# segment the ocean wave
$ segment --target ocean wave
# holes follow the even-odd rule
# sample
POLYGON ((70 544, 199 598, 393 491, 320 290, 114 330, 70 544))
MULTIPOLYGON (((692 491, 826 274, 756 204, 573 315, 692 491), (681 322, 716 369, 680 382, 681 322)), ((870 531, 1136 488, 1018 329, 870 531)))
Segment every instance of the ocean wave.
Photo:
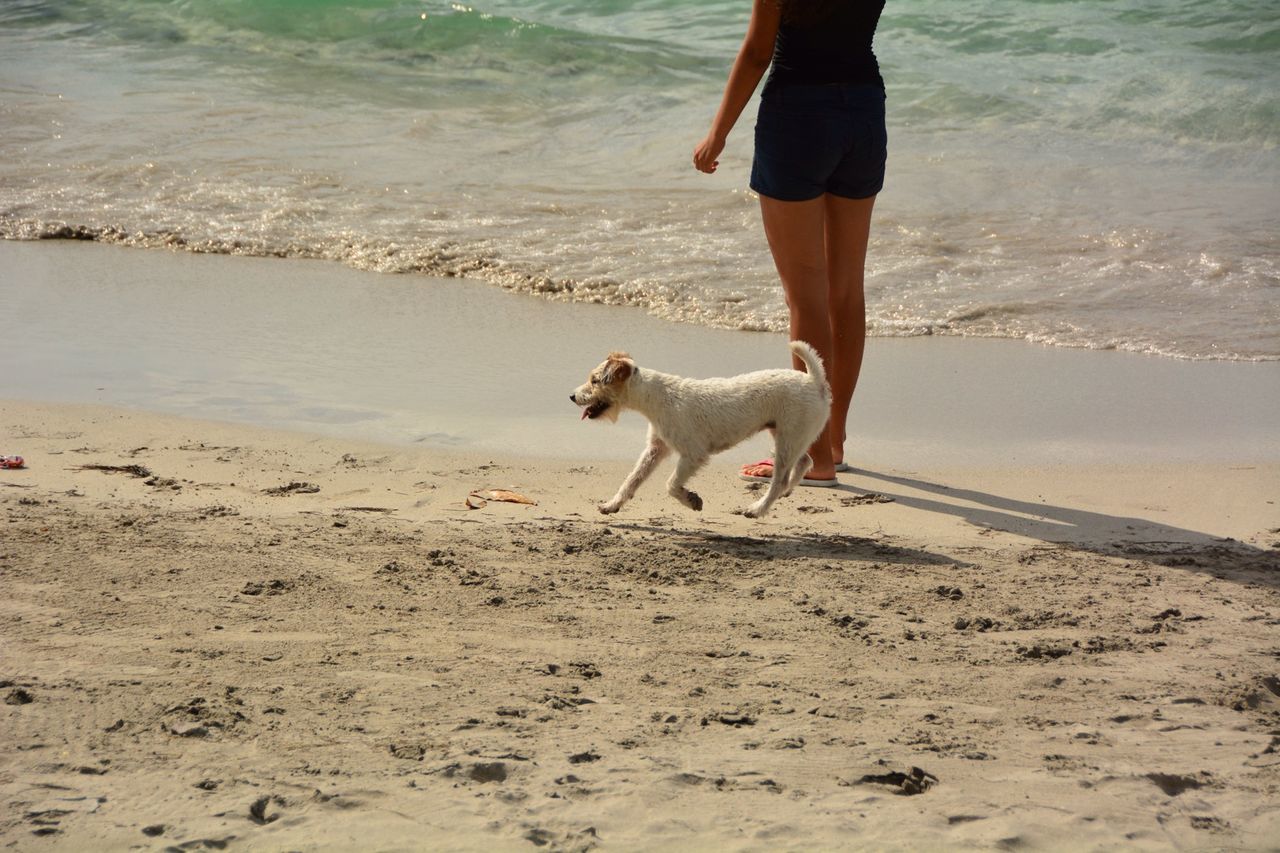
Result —
POLYGON ((1144 8, 1081 7, 1071 3, 1032 3, 1004 0, 966 4, 961 16, 939 2, 918 1, 887 5, 876 42, 890 90, 890 105, 902 123, 945 130, 973 122, 1104 134, 1110 138, 1205 144, 1261 145, 1272 150, 1280 141, 1280 91, 1275 84, 1274 57, 1280 42, 1280 23, 1269 0, 1178 0, 1144 8))
POLYGON ((179 60, 162 68, 165 74, 191 74, 190 62, 204 62, 214 74, 237 68, 254 72, 247 79, 278 94, 328 98, 336 97, 394 104, 439 102, 446 84, 459 101, 473 100, 476 88, 514 87, 520 89, 548 81, 564 95, 578 88, 598 88, 604 80, 623 81, 631 88, 659 87, 709 72, 720 64, 701 51, 664 40, 581 28, 562 15, 553 22, 487 11, 458 2, 407 2, 403 0, 200 0, 196 2, 159 2, 155 0, 41 0, 0 6, 0 25, 40 30, 47 39, 74 41, 87 49, 132 49, 145 61, 179 60))

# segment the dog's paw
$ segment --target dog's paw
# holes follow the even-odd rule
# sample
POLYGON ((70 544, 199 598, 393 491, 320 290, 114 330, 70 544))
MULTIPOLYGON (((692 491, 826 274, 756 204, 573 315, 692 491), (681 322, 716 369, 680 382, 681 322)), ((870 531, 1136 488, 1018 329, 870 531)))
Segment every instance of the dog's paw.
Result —
POLYGON ((621 507, 620 505, 610 504, 604 504, 597 507, 600 513, 605 515, 617 513, 621 507))
POLYGON ((701 511, 703 508, 703 500, 697 493, 690 491, 687 494, 687 505, 695 511, 701 511))

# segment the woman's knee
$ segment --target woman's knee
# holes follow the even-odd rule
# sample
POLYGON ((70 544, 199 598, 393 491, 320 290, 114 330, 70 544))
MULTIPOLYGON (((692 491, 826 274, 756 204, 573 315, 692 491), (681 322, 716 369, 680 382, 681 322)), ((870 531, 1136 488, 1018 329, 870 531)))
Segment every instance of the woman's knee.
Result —
POLYGON ((838 316, 849 316, 861 314, 865 314, 866 305, 865 294, 862 288, 832 288, 827 295, 827 305, 831 314, 838 316))
POLYGON ((774 252, 775 264, 784 287, 790 290, 800 290, 824 292, 828 289, 829 271, 824 257, 808 257, 796 253, 784 256, 774 252))
POLYGON ((829 316, 831 307, 826 293, 816 288, 784 288, 784 296, 790 315, 794 318, 802 318, 808 320, 822 320, 829 316))

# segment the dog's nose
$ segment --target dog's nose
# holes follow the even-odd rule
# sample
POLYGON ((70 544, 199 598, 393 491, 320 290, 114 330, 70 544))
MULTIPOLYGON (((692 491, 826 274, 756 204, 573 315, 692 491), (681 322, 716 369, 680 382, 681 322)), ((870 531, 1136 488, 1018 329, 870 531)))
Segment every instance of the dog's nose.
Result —
POLYGON ((570 393, 569 398, 572 402, 576 403, 576 400, 575 393, 570 393))

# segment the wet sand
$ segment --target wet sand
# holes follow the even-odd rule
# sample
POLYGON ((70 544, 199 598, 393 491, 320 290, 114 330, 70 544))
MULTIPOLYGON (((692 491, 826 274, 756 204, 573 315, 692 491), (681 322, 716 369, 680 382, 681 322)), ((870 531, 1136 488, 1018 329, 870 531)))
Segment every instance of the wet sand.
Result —
MULTIPOLYGON (((566 396, 611 349, 629 350, 642 366, 689 376, 718 376, 790 364, 783 336, 669 324, 624 307, 551 303, 470 281, 373 274, 322 262, 169 253, 90 244, 0 242, 0 300, 10 318, 0 339, 6 398, 80 403, 89 402, 393 443, 473 451, 624 459, 638 454, 645 427, 638 417, 626 417, 614 428, 585 429, 566 396)), ((937 338, 871 339, 849 426, 851 462, 868 466, 1109 463, 1114 460, 1169 461, 1280 459, 1280 363, 1195 362, 1039 346, 1016 341, 937 338)), ((760 459, 768 445, 762 440, 715 463, 727 466, 760 459)))

